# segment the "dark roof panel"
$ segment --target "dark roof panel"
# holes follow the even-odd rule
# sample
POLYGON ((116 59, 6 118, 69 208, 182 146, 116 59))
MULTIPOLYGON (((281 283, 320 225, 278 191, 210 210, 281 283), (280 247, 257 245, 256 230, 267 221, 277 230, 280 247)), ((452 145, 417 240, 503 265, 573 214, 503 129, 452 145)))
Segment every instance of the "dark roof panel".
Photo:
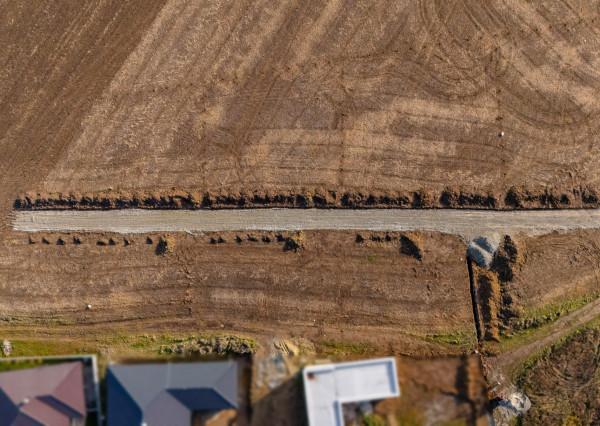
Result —
POLYGON ((108 420, 110 426, 117 426, 145 421, 152 425, 154 418, 161 413, 174 419, 189 419, 183 423, 189 425, 192 411, 217 411, 237 408, 237 364, 233 362, 208 362, 206 363, 190 363, 135 365, 117 365, 109 366, 107 373, 108 401, 108 420), (129 423, 125 423, 123 412, 131 413, 129 423), (157 409, 156 405, 161 405, 161 410, 157 409))

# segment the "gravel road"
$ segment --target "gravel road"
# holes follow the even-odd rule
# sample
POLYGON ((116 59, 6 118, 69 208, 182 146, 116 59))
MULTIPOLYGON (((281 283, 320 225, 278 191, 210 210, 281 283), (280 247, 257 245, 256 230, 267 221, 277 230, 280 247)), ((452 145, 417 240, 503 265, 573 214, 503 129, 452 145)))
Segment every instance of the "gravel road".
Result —
POLYGON ((12 223, 15 230, 27 232, 48 231, 103 231, 127 234, 133 233, 182 231, 194 233, 199 232, 237 230, 262 230, 275 231, 321 229, 389 231, 402 231, 419 230, 436 231, 458 235, 468 241, 481 235, 522 233, 532 235, 579 229, 600 229, 600 210, 541 210, 519 211, 435 210, 407 210, 385 209, 361 210, 289 209, 180 210, 155 210, 127 209, 123 210, 89 211, 20 211, 13 213, 12 223))

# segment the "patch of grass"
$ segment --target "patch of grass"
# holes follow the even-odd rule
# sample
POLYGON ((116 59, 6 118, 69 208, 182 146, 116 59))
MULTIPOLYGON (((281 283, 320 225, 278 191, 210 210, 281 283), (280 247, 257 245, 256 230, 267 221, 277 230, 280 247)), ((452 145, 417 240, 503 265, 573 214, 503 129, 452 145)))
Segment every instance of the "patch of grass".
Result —
POLYGON ((356 354, 364 354, 372 351, 372 347, 370 343, 360 343, 334 342, 333 341, 329 342, 323 343, 323 353, 327 355, 340 356, 356 354))
POLYGON ((596 329, 600 327, 600 316, 598 316, 583 324, 574 330, 573 330, 564 336, 554 341, 547 346, 532 354, 523 361, 518 368, 515 369, 514 377, 516 382, 521 386, 529 371, 537 365, 537 363, 546 358, 555 350, 559 347, 567 343, 577 335, 588 329, 596 329))
POLYGON ((428 342, 441 344, 462 346, 465 347, 475 347, 475 335, 471 333, 461 332, 454 332, 456 333, 436 334, 423 336, 422 339, 428 342))
MULTIPOLYGON (((534 340, 538 340, 542 339, 552 332, 552 324, 558 319, 577 310, 596 299, 598 295, 587 295, 557 304, 549 305, 534 311, 530 311, 528 315, 535 315, 530 318, 541 318, 540 315, 548 316, 552 317, 550 321, 540 322, 528 328, 510 333, 504 331, 500 333, 500 341, 498 345, 501 352, 509 351, 522 346, 534 340), (545 312, 554 312, 554 314, 548 314, 545 312)), ((569 326, 577 320, 577 316, 571 320, 569 326)))
POLYGON ((43 356, 66 355, 72 355, 85 354, 87 350, 86 345, 82 345, 81 342, 75 341, 38 340, 11 340, 12 346, 12 351, 10 357, 32 357, 43 356))
MULTIPOLYGON (((92 338, 82 337, 78 339, 42 339, 36 338, 26 339, 10 339, 12 344, 12 352, 10 357, 30 357, 95 354, 105 353, 107 349, 114 360, 122 357, 176 357, 176 354, 160 353, 161 347, 167 346, 202 338, 230 338, 232 335, 225 334, 221 335, 211 333, 196 335, 184 335, 164 334, 156 335, 115 333, 111 335, 92 338)), ((253 339, 245 339, 255 348, 256 343, 253 339)), ((0 351, 0 358, 4 357, 0 351)))
POLYGON ((561 426, 583 426, 584 424, 576 415, 572 414, 562 421, 561 426))
POLYGON ((376 259, 376 256, 372 254, 371 254, 367 256, 367 261, 370 263, 374 263, 376 259))
POLYGON ((377 415, 368 415, 366 414, 362 416, 362 422, 364 426, 387 426, 387 423, 385 419, 377 415))
POLYGON ((541 307, 530 309, 525 311, 518 322, 514 327, 517 330, 525 330, 529 328, 536 328, 549 322, 553 322, 566 315, 581 308, 597 299, 600 295, 597 291, 596 293, 581 295, 577 297, 559 302, 546 305, 541 307))
POLYGON ((188 355, 233 354, 247 354, 256 352, 258 345, 254 339, 235 335, 224 335, 210 334, 206 335, 193 336, 186 339, 179 339, 171 345, 161 345, 159 349, 159 353, 188 355))
POLYGON ((423 414, 414 410, 404 410, 403 412, 396 414, 396 419, 399 425, 406 426, 423 426, 425 423, 423 419, 423 414))

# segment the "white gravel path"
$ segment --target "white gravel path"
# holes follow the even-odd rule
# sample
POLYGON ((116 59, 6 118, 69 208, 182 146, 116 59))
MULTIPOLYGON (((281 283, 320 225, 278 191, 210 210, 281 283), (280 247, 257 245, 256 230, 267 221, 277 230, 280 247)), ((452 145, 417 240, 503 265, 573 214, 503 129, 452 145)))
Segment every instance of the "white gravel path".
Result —
POLYGON ((87 211, 60 210, 48 211, 18 211, 13 213, 13 226, 15 230, 27 232, 48 231, 103 231, 127 234, 153 232, 173 232, 178 231, 194 233, 213 231, 240 230, 264 230, 273 231, 323 229, 350 230, 397 231, 424 230, 456 234, 469 241, 478 236, 496 234, 523 234, 532 235, 579 229, 600 229, 600 210, 552 210, 506 211, 441 209, 437 210, 410 210, 388 209, 353 210, 331 209, 242 209, 220 210, 160 210, 127 209, 123 210, 87 211))

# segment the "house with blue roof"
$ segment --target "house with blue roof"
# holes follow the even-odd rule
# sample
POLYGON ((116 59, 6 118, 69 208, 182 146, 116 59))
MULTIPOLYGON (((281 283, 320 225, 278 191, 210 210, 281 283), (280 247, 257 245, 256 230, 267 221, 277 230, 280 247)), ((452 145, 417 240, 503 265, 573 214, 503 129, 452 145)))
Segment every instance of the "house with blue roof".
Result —
POLYGON ((190 426, 193 419, 200 417, 207 418, 224 410, 236 410, 238 406, 238 381, 237 364, 233 362, 205 362, 201 363, 181 363, 130 365, 112 365, 108 367, 106 376, 107 392, 107 426, 190 426))

